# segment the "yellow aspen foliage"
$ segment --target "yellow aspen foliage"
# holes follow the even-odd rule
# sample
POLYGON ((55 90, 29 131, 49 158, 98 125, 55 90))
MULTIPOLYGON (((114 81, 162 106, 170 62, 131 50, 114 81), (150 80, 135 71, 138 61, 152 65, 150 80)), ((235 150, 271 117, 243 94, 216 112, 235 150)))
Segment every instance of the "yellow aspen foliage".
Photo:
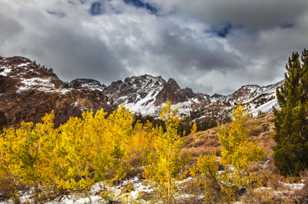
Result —
POLYGON ((130 140, 132 136, 132 115, 123 108, 119 108, 106 118, 106 114, 102 109, 94 114, 91 112, 87 112, 83 113, 82 118, 72 118, 63 125, 59 127, 60 132, 58 144, 55 150, 56 156, 60 160, 54 160, 55 172, 63 172, 57 175, 57 185, 63 189, 76 190, 82 190, 88 188, 97 181, 108 180, 118 180, 124 177, 126 172, 129 171, 128 154, 127 147, 129 147, 130 140))
POLYGON ((54 127, 54 113, 46 114, 40 123, 21 123, 19 127, 5 129, 0 136, 0 179, 12 178, 17 193, 19 187, 32 187, 36 192, 51 193, 78 191, 87 191, 94 183, 102 181, 119 181, 136 172, 142 173, 143 169, 146 176, 158 184, 164 197, 168 202, 172 202, 175 189, 175 180, 182 164, 179 157, 182 142, 178 134, 178 126, 180 121, 175 112, 171 110, 171 104, 163 110, 161 116, 165 121, 166 127, 155 127, 149 122, 145 123, 135 122, 132 114, 124 108, 120 107, 108 115, 103 109, 95 112, 88 111, 83 113, 81 117, 72 117, 66 122, 58 127, 54 127))
POLYGON ((191 174, 198 179, 198 183, 202 185, 204 185, 204 197, 205 195, 204 201, 207 203, 217 203, 223 200, 223 188, 220 182, 219 177, 218 171, 219 167, 219 164, 215 155, 205 155, 199 157, 194 165, 191 170, 191 174))
POLYGON ((191 134, 195 134, 198 130, 197 123, 195 122, 193 122, 191 130, 191 134))
POLYGON ((154 142, 157 135, 157 130, 153 127, 152 123, 148 122, 144 124, 137 122, 134 127, 134 133, 131 138, 126 148, 128 153, 128 158, 130 165, 135 166, 144 166, 147 164, 147 160, 150 153, 154 151, 153 143, 154 142))
POLYGON ((192 175, 196 176, 199 175, 203 176, 216 177, 218 172, 218 164, 217 159, 215 155, 203 155, 205 156, 200 156, 197 160, 195 164, 191 169, 192 175))
POLYGON ((225 126, 220 129, 219 134, 219 140, 221 144, 221 152, 222 156, 221 161, 226 166, 230 165, 235 168, 231 177, 230 177, 236 185, 242 186, 246 186, 254 182, 256 178, 251 178, 251 175, 248 169, 250 166, 261 160, 265 159, 265 154, 262 148, 258 147, 256 143, 249 137, 247 128, 246 123, 249 117, 242 106, 238 106, 233 113, 233 120, 230 126, 225 126))
POLYGON ((176 112, 171 110, 171 103, 169 102, 164 105, 160 114, 161 119, 165 121, 166 127, 166 132, 161 127, 157 132, 157 136, 153 142, 154 151, 151 154, 149 158, 149 164, 145 170, 145 176, 156 183, 158 185, 161 195, 160 197, 164 199, 166 203, 174 203, 175 183, 175 179, 177 176, 181 164, 180 159, 180 151, 182 143, 181 139, 177 133, 179 124, 179 119, 177 116, 176 112))
POLYGON ((49 165, 50 159, 49 155, 54 147, 53 139, 57 137, 57 131, 54 127, 53 121, 54 117, 53 113, 43 116, 42 122, 34 125, 33 123, 21 123, 20 127, 16 129, 11 128, 4 130, 0 137, 0 167, 1 175, 9 175, 13 177, 16 186, 21 185, 25 185, 29 187, 33 187, 36 191, 41 186, 49 186, 52 177, 49 165))
POLYGON ((142 126, 138 123, 133 129, 133 115, 122 107, 109 114, 108 118, 104 110, 100 110, 95 113, 91 112, 84 112, 81 117, 72 117, 65 123, 59 127, 55 127, 53 122, 54 118, 54 113, 48 114, 42 118, 42 122, 36 124, 30 123, 21 123, 20 127, 6 129, 0 136, 0 177, 10 176, 14 179, 16 186, 24 186, 38 188, 53 191, 81 191, 89 189, 91 185, 98 181, 109 180, 111 181, 123 179, 133 168, 134 162, 138 161, 138 165, 144 165, 152 146, 151 140, 156 134, 152 125, 148 123, 142 126))
POLYGON ((52 160, 51 164, 54 174, 55 183, 59 189, 70 190, 80 190, 86 188, 95 181, 90 180, 89 174, 91 166, 90 167, 89 156, 94 154, 92 154, 92 148, 88 148, 91 143, 90 132, 85 133, 85 127, 87 124, 82 122, 91 118, 90 113, 84 113, 83 116, 84 121, 78 118, 72 118, 65 124, 59 127, 60 133, 58 140, 56 142, 56 146, 52 155, 56 158, 52 160))

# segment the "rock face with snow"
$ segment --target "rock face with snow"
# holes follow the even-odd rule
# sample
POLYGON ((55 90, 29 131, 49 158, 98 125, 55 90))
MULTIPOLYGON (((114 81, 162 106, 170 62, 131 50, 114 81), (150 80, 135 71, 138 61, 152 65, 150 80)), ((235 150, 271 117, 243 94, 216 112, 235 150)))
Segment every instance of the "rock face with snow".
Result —
POLYGON ((18 57, 13 57, 9 58, 0 58, 0 112, 2 124, 0 126, 9 125, 13 125, 22 121, 39 121, 44 114, 54 111, 56 118, 56 123, 59 124, 65 121, 71 116, 79 116, 83 110, 91 109, 95 110, 102 107, 108 109, 108 101, 106 96, 99 90, 93 89, 93 86, 84 89, 73 87, 73 85, 61 81, 53 71, 35 63, 26 58, 18 57))
POLYGON ((276 94, 276 89, 282 85, 283 81, 267 86, 249 85, 243 86, 238 90, 228 97, 227 98, 231 105, 239 104, 239 103, 243 104, 246 108, 251 113, 255 116, 259 113, 264 112, 268 112, 278 105, 277 103, 276 94))
POLYGON ((186 111, 184 114, 189 115, 189 111, 192 109, 192 105, 196 103, 204 103, 208 102, 207 97, 200 94, 196 94, 190 89, 181 89, 175 80, 171 79, 167 81, 160 77, 156 77, 149 75, 144 75, 135 77, 137 76, 127 78, 123 81, 118 81, 111 83, 111 85, 105 88, 104 92, 108 97, 112 99, 114 105, 123 105, 134 113, 138 113, 144 115, 158 116, 159 111, 163 103, 167 101, 171 101, 175 108, 178 106, 180 112, 186 111), (184 109, 189 109, 188 112, 184 109))
POLYGON ((71 116, 79 116, 83 110, 96 110, 104 107, 107 111, 123 104, 126 108, 134 113, 145 116, 157 117, 162 106, 168 100, 173 104, 172 108, 177 110, 180 116, 194 120, 201 123, 211 121, 225 121, 230 115, 231 111, 235 105, 240 103, 244 105, 253 115, 257 115, 261 112, 266 112, 271 111, 274 106, 277 106, 276 94, 276 90, 283 82, 267 86, 247 85, 242 87, 233 93, 227 96, 216 94, 210 96, 206 94, 195 93, 189 88, 181 88, 174 79, 165 80, 161 77, 146 75, 129 77, 123 80, 116 81, 107 86, 93 79, 77 79, 67 83, 59 79, 53 71, 30 60, 22 57, 16 57, 6 58, 0 57, 0 126, 16 124, 21 121, 38 121, 46 113, 54 111, 56 116, 56 122, 61 123, 65 121, 71 116))

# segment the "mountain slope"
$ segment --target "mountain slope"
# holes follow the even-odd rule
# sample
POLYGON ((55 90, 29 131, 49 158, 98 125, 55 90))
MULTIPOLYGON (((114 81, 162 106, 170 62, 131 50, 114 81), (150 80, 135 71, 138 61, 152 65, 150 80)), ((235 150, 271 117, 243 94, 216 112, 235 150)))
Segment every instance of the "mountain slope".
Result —
POLYGON ((107 86, 93 79, 76 79, 68 83, 61 80, 57 76, 53 71, 30 60, 22 57, 16 57, 4 58, 0 57, 0 117, 0 122, 7 125, 15 124, 23 120, 30 121, 37 121, 46 113, 54 110, 56 114, 56 122, 61 123, 68 119, 71 115, 79 115, 85 110, 96 110, 100 108, 104 108, 108 111, 120 105, 124 105, 128 109, 134 113, 144 116, 158 117, 161 106, 167 101, 171 101, 173 109, 177 109, 180 116, 194 120, 199 123, 211 121, 224 121, 228 119, 230 112, 235 105, 241 103, 255 116, 260 112, 267 112, 271 111, 273 106, 277 106, 276 96, 275 91, 283 82, 267 86, 249 85, 243 86, 232 94, 225 96, 217 94, 210 96, 206 94, 199 93, 195 93, 189 88, 182 89, 174 79, 165 80, 161 77, 146 75, 129 77, 123 80, 116 81, 107 86))
POLYGON ((108 110, 109 107, 107 97, 99 90, 94 90, 91 88, 82 88, 74 87, 73 84, 68 84, 60 80, 53 72, 53 71, 37 64, 25 58, 19 57, 13 57, 9 58, 0 58, 0 115, 5 117, 0 125, 13 125, 22 121, 39 121, 42 116, 46 113, 53 111, 55 112, 57 124, 64 122, 71 116, 80 115, 83 110, 91 109, 95 110, 102 107, 108 110))

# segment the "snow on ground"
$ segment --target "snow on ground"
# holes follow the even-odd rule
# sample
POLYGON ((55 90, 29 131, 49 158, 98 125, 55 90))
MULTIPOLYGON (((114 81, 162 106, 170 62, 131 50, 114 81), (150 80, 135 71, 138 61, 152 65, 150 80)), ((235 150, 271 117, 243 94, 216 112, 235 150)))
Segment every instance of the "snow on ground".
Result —
MULTIPOLYGON (((93 185, 90 190, 88 194, 75 194, 62 196, 50 201, 43 203, 48 204, 89 204, 89 203, 93 204, 110 203, 109 201, 105 200, 99 194, 102 192, 108 192, 114 200, 119 200, 124 199, 130 201, 127 203, 132 203, 139 198, 140 194, 145 193, 150 193, 154 192, 153 187, 149 185, 144 183, 145 182, 137 177, 135 177, 124 181, 116 186, 110 186, 104 182, 100 182, 93 185), (125 189, 127 185, 132 185, 132 190, 126 194, 125 189)), ((33 194, 31 190, 30 192, 25 192, 21 193, 20 199, 21 203, 34 203, 32 198, 33 194)), ((0 204, 8 204, 15 203, 11 200, 9 200, 4 202, 0 202, 0 204)), ((147 203, 145 201, 140 203, 147 203)))
POLYGON ((108 203, 105 201, 99 196, 89 195, 91 196, 85 197, 80 197, 82 198, 75 196, 65 196, 61 199, 57 201, 52 201, 44 203, 46 204, 91 204, 97 204, 108 203))
POLYGON ((303 183, 283 183, 282 181, 282 185, 291 190, 302 190, 305 186, 305 184, 303 183))
POLYGON ((155 190, 149 185, 144 184, 144 182, 137 177, 134 177, 134 178, 123 181, 122 183, 116 186, 112 186, 105 184, 107 183, 101 182, 97 183, 92 186, 88 196, 76 196, 71 195, 48 202, 45 204, 74 204, 83 204, 90 203, 94 204, 103 203, 109 203, 97 194, 101 192, 109 192, 115 200, 119 200, 126 194, 123 191, 127 185, 131 184, 133 188, 133 190, 127 194, 128 198, 127 199, 132 201, 132 202, 138 199, 141 193, 151 193, 155 190))
POLYGON ((175 182, 177 186, 179 186, 192 181, 194 179, 192 177, 188 177, 188 178, 178 181, 175 182))

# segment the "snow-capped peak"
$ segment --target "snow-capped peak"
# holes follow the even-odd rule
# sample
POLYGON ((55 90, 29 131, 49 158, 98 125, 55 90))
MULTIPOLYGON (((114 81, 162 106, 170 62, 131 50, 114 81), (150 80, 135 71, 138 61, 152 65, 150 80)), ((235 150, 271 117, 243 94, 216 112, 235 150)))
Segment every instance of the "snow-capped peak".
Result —
POLYGON ((204 122, 211 120, 223 120, 229 117, 231 110, 238 104, 243 104, 249 112, 255 116, 262 112, 270 112, 272 108, 277 106, 276 93, 277 87, 281 86, 283 82, 281 82, 267 86, 249 85, 243 86, 232 94, 226 96, 217 94, 210 96, 206 94, 194 93, 192 89, 188 88, 181 88, 177 82, 173 79, 166 80, 159 76, 144 75, 129 77, 123 80, 114 81, 110 85, 106 86, 96 80, 90 79, 77 79, 68 83, 61 81, 52 70, 21 57, 3 58, 0 57, 0 83, 6 85, 0 88, 0 92, 5 100, 5 94, 27 95, 31 98, 33 94, 45 94, 67 96, 69 104, 73 104, 73 108, 78 108, 82 111, 88 108, 97 109, 106 104, 111 109, 117 106, 122 105, 132 112, 144 116, 150 116, 157 117, 162 106, 167 101, 171 101, 173 109, 177 110, 178 114, 183 117, 188 117, 193 120, 204 120, 204 122), (104 103, 98 102, 103 99, 104 103))

